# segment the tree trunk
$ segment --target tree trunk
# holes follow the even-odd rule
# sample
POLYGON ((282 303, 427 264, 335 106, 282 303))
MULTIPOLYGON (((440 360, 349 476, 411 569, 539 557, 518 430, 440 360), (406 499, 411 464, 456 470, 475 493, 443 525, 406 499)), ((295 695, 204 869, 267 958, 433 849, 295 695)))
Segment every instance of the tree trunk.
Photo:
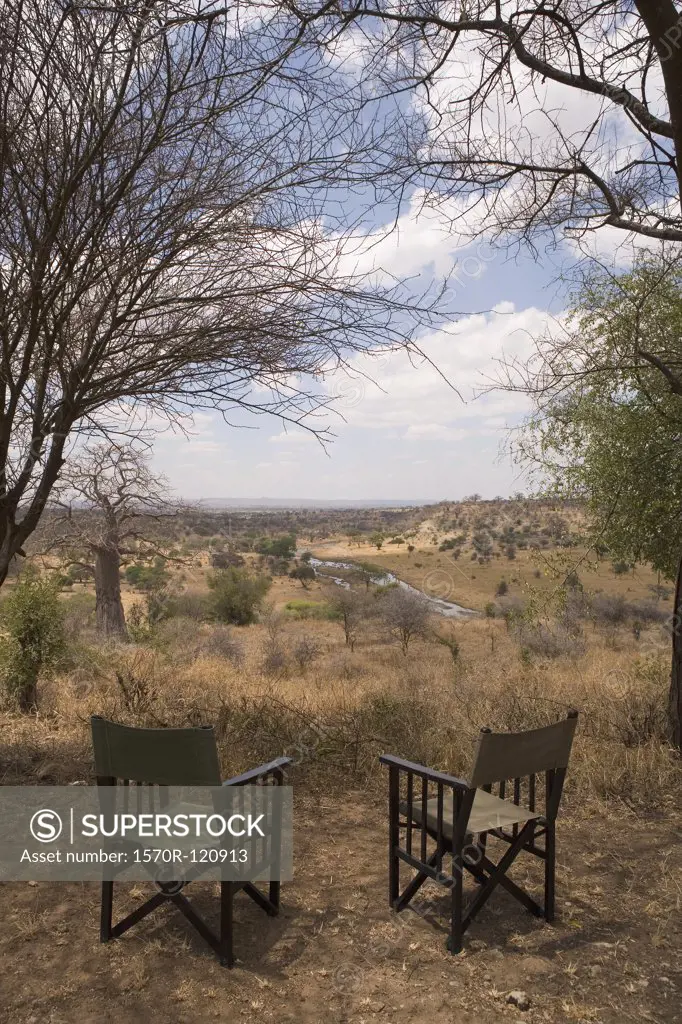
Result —
POLYGON ((19 685, 17 689, 17 699, 19 710, 23 713, 35 713, 37 710, 37 685, 39 665, 31 665, 23 674, 19 685))
POLYGON ((677 749, 682 750, 682 559, 681 557, 678 568, 673 616, 671 681, 669 699, 669 711, 673 743, 677 749))
POLYGON ((115 547, 98 547, 95 551, 95 562, 94 571, 96 595, 96 619, 98 629, 108 636, 123 636, 127 635, 124 611, 121 599, 120 580, 120 557, 115 547))

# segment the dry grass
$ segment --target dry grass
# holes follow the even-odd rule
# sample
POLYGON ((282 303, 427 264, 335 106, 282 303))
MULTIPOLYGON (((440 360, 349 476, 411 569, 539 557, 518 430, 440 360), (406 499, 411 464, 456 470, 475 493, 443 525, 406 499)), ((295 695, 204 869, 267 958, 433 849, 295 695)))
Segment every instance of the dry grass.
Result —
MULTIPOLYGON (((681 763, 664 741, 668 651, 660 626, 649 626, 637 639, 625 625, 585 627, 586 651, 551 658, 523 655, 518 636, 500 618, 432 624, 451 640, 450 648, 433 638, 411 644, 407 657, 385 640, 375 619, 368 623, 353 654, 345 647, 339 622, 284 618, 226 632, 185 619, 170 620, 147 645, 100 645, 88 629, 78 632, 75 614, 70 665, 42 682, 40 714, 32 718, 1 709, 0 767, 4 783, 61 783, 93 779, 88 717, 94 712, 137 725, 215 724, 225 777, 286 751, 294 758, 296 876, 283 889, 283 915, 271 921, 245 899, 237 904, 237 969, 227 972, 179 916, 160 912, 115 942, 100 946, 97 940, 98 893, 95 886, 9 883, 0 886, 0 907, 5 925, 0 941, 4 983, 0 1011, 17 1024, 115 1019, 133 1022, 230 1020, 314 1024, 323 1019, 359 1024, 382 1020, 388 1024, 493 1024, 521 1013, 504 1002, 509 989, 523 989, 531 996, 528 1024, 615 1024, 644 1020, 667 1024, 679 1019, 682 877, 679 853, 681 763), (557 718, 571 705, 581 714, 559 827, 559 913, 554 928, 536 921, 504 893, 496 893, 469 936, 466 954, 452 958, 444 951, 449 909, 441 890, 425 887, 420 913, 389 914, 386 898, 385 783, 376 756, 386 750, 464 775, 479 727, 522 729, 557 718), (275 675, 263 672, 264 653, 275 635, 285 661, 275 675), (295 652, 304 639, 319 649, 313 663, 300 665, 295 652)), ((289 580, 276 580, 271 595, 276 613, 292 598, 325 599, 318 583, 306 594, 289 580)), ((120 889, 116 913, 125 914, 144 898, 141 889, 120 889)), ((190 898, 210 917, 215 895, 199 886, 190 898)))
POLYGON ((216 726, 225 775, 232 774, 284 752, 295 756, 297 785, 364 785, 377 774, 377 755, 385 750, 464 775, 479 727, 521 729, 552 721, 574 706, 581 712, 580 727, 567 787, 568 802, 618 800, 634 806, 665 806, 680 783, 680 763, 665 743, 666 649, 659 632, 653 628, 637 642, 628 631, 588 631, 585 655, 527 661, 513 632, 500 620, 477 620, 453 627, 461 651, 456 659, 436 640, 413 642, 406 657, 377 633, 367 632, 353 654, 344 645, 341 627, 337 622, 284 620, 277 625, 277 644, 284 657, 264 672, 264 655, 272 641, 272 626, 260 625, 231 630, 226 653, 235 645, 240 657, 208 656, 200 652, 222 649, 211 641, 212 628, 181 621, 152 647, 131 645, 81 646, 67 672, 43 682, 40 714, 35 720, 4 711, 4 781, 62 783, 90 777, 89 715, 96 713, 134 724, 158 726, 209 723, 216 726), (303 639, 316 647, 316 659, 302 669, 295 655, 303 639), (195 646, 188 644, 187 629, 196 630, 195 646))

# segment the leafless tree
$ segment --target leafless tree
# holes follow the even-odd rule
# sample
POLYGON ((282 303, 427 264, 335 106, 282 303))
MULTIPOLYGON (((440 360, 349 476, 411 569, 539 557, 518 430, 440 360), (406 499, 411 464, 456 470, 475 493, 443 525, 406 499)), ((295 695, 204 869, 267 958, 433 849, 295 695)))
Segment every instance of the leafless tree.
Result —
POLYGON ((394 588, 387 594, 380 598, 380 613, 390 634, 400 642, 403 654, 407 655, 410 641, 414 638, 426 635, 430 611, 428 602, 421 594, 399 586, 394 588))
POLYGON ((357 642, 362 625, 366 622, 370 612, 368 597, 349 588, 337 587, 328 591, 328 600, 333 609, 337 612, 343 627, 346 645, 353 651, 357 642))
POLYGON ((346 4, 283 0, 282 7, 289 9, 320 47, 340 60, 352 53, 358 95, 363 105, 389 96, 402 98, 406 116, 403 151, 385 164, 407 181, 427 190, 427 202, 454 201, 453 219, 473 210, 480 232, 532 237, 538 232, 566 228, 579 235, 604 224, 659 240, 682 242, 682 17, 676 0, 546 0, 527 3, 511 0, 362 0, 346 4))
POLYGON ((170 499, 167 481, 151 472, 148 453, 131 446, 122 447, 104 443, 81 451, 63 473, 58 486, 62 501, 43 520, 39 531, 50 550, 61 550, 70 565, 82 565, 94 578, 96 597, 96 618, 98 628, 107 636, 126 636, 126 623, 121 597, 120 568, 128 555, 143 560, 162 553, 167 546, 167 522, 165 531, 166 541, 162 536, 163 520, 178 515, 178 506, 170 499))
POLYGON ((36 527, 75 437, 135 432, 146 415, 176 420, 198 408, 268 412, 296 422, 324 404, 314 381, 354 351, 406 343, 418 320, 430 318, 427 302, 417 314, 399 293, 373 282, 364 285, 341 261, 355 225, 334 222, 326 194, 366 145, 365 131, 350 112, 320 100, 332 71, 296 56, 301 32, 273 8, 243 0, 220 5, 202 0, 63 3, 59 0, 5 0, 2 11, 0 107, 0 585, 12 559, 36 527))

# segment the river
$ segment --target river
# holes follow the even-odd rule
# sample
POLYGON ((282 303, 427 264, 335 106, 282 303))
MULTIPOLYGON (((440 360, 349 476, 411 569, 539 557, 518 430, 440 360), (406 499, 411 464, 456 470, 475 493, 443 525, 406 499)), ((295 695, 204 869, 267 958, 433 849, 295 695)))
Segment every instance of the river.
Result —
MULTIPOLYGON (((383 586, 396 583, 402 588, 420 595, 430 604, 434 612, 448 618, 470 618, 481 614, 452 602, 429 595, 400 579, 388 570, 379 575, 370 576, 370 580, 374 585, 383 586)), ((322 560, 311 556, 307 562, 315 571, 317 575, 330 580, 339 586, 350 589, 350 583, 326 569, 350 571, 357 570, 358 566, 348 562, 328 560, 322 560)))

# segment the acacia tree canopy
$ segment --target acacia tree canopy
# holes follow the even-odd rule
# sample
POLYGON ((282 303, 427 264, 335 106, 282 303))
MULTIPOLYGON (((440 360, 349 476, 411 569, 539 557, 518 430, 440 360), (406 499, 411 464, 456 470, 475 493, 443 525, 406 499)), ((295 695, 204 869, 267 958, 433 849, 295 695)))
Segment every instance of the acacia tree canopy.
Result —
POLYGON ((522 235, 530 241, 537 233, 568 229, 577 234, 606 225, 659 240, 682 242, 682 20, 675 0, 544 0, 527 3, 516 0, 358 0, 347 5, 308 0, 283 0, 282 7, 293 12, 322 50, 350 63, 361 104, 389 95, 402 97, 406 123, 401 145, 386 163, 402 182, 426 189, 426 202, 439 205, 455 219, 469 209, 481 233, 522 235))
POLYGON ((13 557, 36 526, 76 435, 124 432, 132 410, 175 418, 196 408, 217 409, 226 416, 237 407, 299 421, 321 405, 312 380, 359 349, 408 343, 416 323, 430 321, 430 309, 405 302, 394 288, 360 280, 341 265, 348 233, 326 205, 327 191, 365 146, 364 130, 351 111, 322 100, 332 72, 320 61, 298 55, 299 29, 272 8, 244 0, 223 4, 174 0, 143 5, 108 2, 65 4, 57 0, 11 0, 3 6, 0 95, 2 150, 0 170, 0 584, 13 557))
POLYGON ((682 747, 682 443, 682 263, 646 257, 632 271, 617 278, 599 271, 587 279, 564 333, 539 341, 536 356, 519 380, 508 371, 507 385, 534 394, 536 408, 519 443, 518 456, 535 466, 554 491, 564 496, 585 499, 592 523, 593 542, 606 543, 615 556, 628 561, 646 561, 669 578, 677 580, 672 636, 673 649, 670 700, 673 741, 682 747))

